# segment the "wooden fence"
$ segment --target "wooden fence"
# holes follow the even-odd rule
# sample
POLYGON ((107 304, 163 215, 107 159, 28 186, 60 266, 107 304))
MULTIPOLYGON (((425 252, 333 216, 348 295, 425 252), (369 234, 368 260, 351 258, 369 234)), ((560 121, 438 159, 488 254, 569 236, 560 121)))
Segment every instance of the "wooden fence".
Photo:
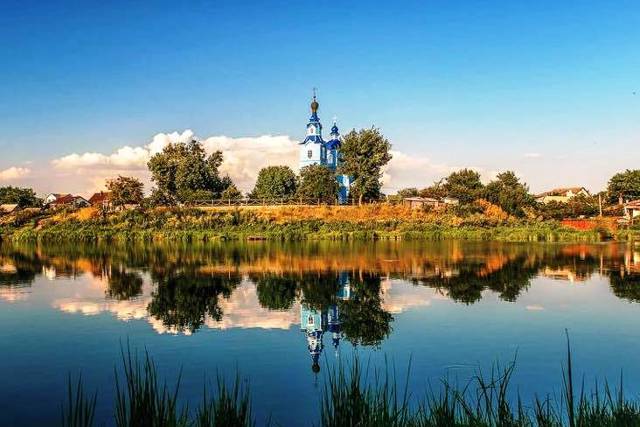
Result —
MULTIPOLYGON (((291 198, 269 199, 254 199, 244 198, 242 199, 219 199, 201 200, 185 203, 186 206, 201 207, 212 207, 235 206, 290 206, 292 205, 301 206, 338 205, 337 199, 295 199, 291 198)), ((343 205, 357 204, 357 200, 349 200, 348 203, 344 203, 343 205)))

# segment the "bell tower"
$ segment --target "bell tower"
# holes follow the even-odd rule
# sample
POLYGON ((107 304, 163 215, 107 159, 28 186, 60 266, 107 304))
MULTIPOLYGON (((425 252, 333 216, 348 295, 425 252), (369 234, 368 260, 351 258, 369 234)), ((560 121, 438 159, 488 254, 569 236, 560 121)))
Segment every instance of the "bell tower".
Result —
POLYGON ((306 136, 303 142, 300 143, 299 168, 302 168, 314 164, 320 164, 324 165, 326 162, 326 150, 322 136, 322 125, 317 113, 319 108, 319 104, 317 98, 316 90, 314 87, 312 101, 310 105, 311 115, 306 127, 306 136))

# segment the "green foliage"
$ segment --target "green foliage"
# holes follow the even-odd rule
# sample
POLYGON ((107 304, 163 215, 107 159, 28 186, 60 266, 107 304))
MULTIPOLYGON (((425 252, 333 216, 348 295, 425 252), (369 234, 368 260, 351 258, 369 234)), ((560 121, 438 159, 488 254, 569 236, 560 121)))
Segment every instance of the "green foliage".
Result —
POLYGON ((623 172, 618 173, 611 177, 608 183, 607 192, 611 203, 622 202, 629 200, 640 199, 640 170, 630 170, 628 169, 623 172))
POLYGON ((412 188, 408 188, 402 189, 397 193, 399 197, 404 198, 411 197, 415 197, 419 196, 419 192, 417 188, 413 187, 412 188))
POLYGON ((270 166, 260 170, 255 186, 251 194, 251 198, 270 200, 291 198, 295 195, 297 186, 296 177, 291 168, 287 166, 270 166))
POLYGON ((235 200, 240 199, 242 198, 242 194, 239 189, 235 186, 236 185, 232 183, 222 192, 221 197, 221 199, 230 200, 235 200))
POLYGON ((329 203, 336 203, 339 187, 335 174, 328 168, 319 164, 315 164, 301 168, 299 182, 297 190, 297 197, 304 199, 309 199, 320 200, 329 203))
POLYGON ((229 186, 229 178, 220 178, 218 169, 222 162, 222 153, 217 151, 207 157, 201 142, 193 140, 186 144, 175 143, 167 145, 161 153, 157 153, 149 160, 148 165, 152 178, 156 186, 152 194, 152 201, 159 204, 170 205, 179 202, 191 202, 201 198, 209 199, 214 198, 219 198, 222 191, 229 186))
POLYGON ((444 179, 441 179, 430 186, 420 190, 418 195, 421 197, 441 199, 447 196, 447 192, 443 185, 444 179))
POLYGON ((107 189, 110 191, 109 200, 114 206, 122 206, 126 204, 137 204, 141 203, 144 197, 143 192, 143 183, 138 179, 133 177, 117 176, 119 177, 107 181, 107 189))
POLYGON ((525 209, 531 207, 535 204, 534 198, 529 194, 529 190, 527 185, 520 182, 519 178, 511 170, 497 175, 496 179, 490 182, 483 190, 484 198, 488 201, 500 207, 509 214, 522 217, 525 213, 525 209))
POLYGON ((442 191, 449 197, 455 198, 459 200, 461 204, 467 204, 471 203, 481 196, 483 188, 480 178, 480 173, 466 168, 452 173, 447 177, 442 185, 442 191))
POLYGON ((354 180, 351 186, 351 194, 359 199, 360 203, 365 200, 378 200, 381 196, 381 185, 382 169, 392 158, 390 151, 391 145, 378 129, 373 127, 369 129, 353 130, 343 137, 340 154, 341 158, 339 173, 348 175, 354 180))
POLYGON ((556 201, 552 201, 547 203, 542 203, 538 205, 538 212, 546 219, 550 219, 561 220, 567 218, 589 217, 597 215, 599 211, 597 200, 593 197, 591 197, 580 194, 571 198, 568 202, 564 203, 556 201))
POLYGON ((0 187, 0 204, 17 204, 20 208, 29 207, 38 207, 42 205, 42 200, 36 197, 34 190, 29 188, 23 188, 8 186, 0 187))

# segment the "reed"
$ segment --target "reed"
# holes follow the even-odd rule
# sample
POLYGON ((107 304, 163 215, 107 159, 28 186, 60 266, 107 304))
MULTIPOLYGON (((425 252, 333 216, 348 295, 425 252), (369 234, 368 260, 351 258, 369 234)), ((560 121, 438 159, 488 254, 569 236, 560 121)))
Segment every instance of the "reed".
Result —
POLYGON ((83 385, 82 376, 79 376, 77 381, 74 386, 70 374, 67 381, 67 401, 62 405, 61 425, 65 427, 89 427, 94 425, 95 409, 97 401, 97 392, 92 395, 87 395, 83 385))
MULTIPOLYGON (((326 374, 324 387, 320 397, 320 414, 316 424, 323 427, 389 426, 394 427, 605 427, 640 426, 640 404, 624 396, 622 374, 619 386, 615 390, 605 382, 602 388, 596 383, 594 390, 587 391, 583 381, 578 389, 574 375, 570 342, 567 336, 567 356, 562 373, 562 393, 557 397, 536 398, 527 406, 518 395, 511 390, 511 381, 516 365, 515 360, 503 367, 495 363, 488 375, 479 369, 473 377, 461 387, 444 379, 436 390, 429 386, 423 399, 416 399, 409 392, 408 386, 412 363, 408 364, 403 387, 397 381, 395 369, 386 362, 382 370, 373 370, 368 366, 364 367, 357 357, 340 363, 326 374)), ((156 366, 147 353, 142 360, 128 350, 122 351, 123 377, 116 371, 116 392, 114 420, 117 426, 152 426, 237 427, 254 426, 249 388, 237 375, 231 386, 218 376, 216 394, 210 395, 210 386, 204 385, 202 403, 191 413, 186 406, 179 408, 179 378, 174 389, 170 391, 166 384, 159 381, 156 366)), ((62 426, 85 427, 93 426, 97 395, 87 396, 80 377, 74 387, 69 377, 67 401, 63 406, 62 426)))

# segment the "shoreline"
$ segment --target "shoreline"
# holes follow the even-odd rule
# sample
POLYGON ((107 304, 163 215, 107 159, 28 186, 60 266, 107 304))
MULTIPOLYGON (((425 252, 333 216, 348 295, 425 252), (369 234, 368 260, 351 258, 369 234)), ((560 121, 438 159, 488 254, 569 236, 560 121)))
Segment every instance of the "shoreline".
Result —
POLYGON ((605 219, 591 230, 578 230, 564 226, 558 222, 493 216, 486 214, 460 216, 446 212, 429 212, 397 206, 380 204, 376 205, 343 207, 337 206, 288 206, 227 209, 171 208, 135 209, 105 214, 92 207, 70 212, 32 212, 28 215, 4 218, 0 226, 0 237, 3 241, 26 242, 179 241, 248 241, 259 240, 282 241, 310 241, 441 240, 499 241, 506 242, 591 242, 635 240, 640 234, 640 230, 612 230, 605 219))

